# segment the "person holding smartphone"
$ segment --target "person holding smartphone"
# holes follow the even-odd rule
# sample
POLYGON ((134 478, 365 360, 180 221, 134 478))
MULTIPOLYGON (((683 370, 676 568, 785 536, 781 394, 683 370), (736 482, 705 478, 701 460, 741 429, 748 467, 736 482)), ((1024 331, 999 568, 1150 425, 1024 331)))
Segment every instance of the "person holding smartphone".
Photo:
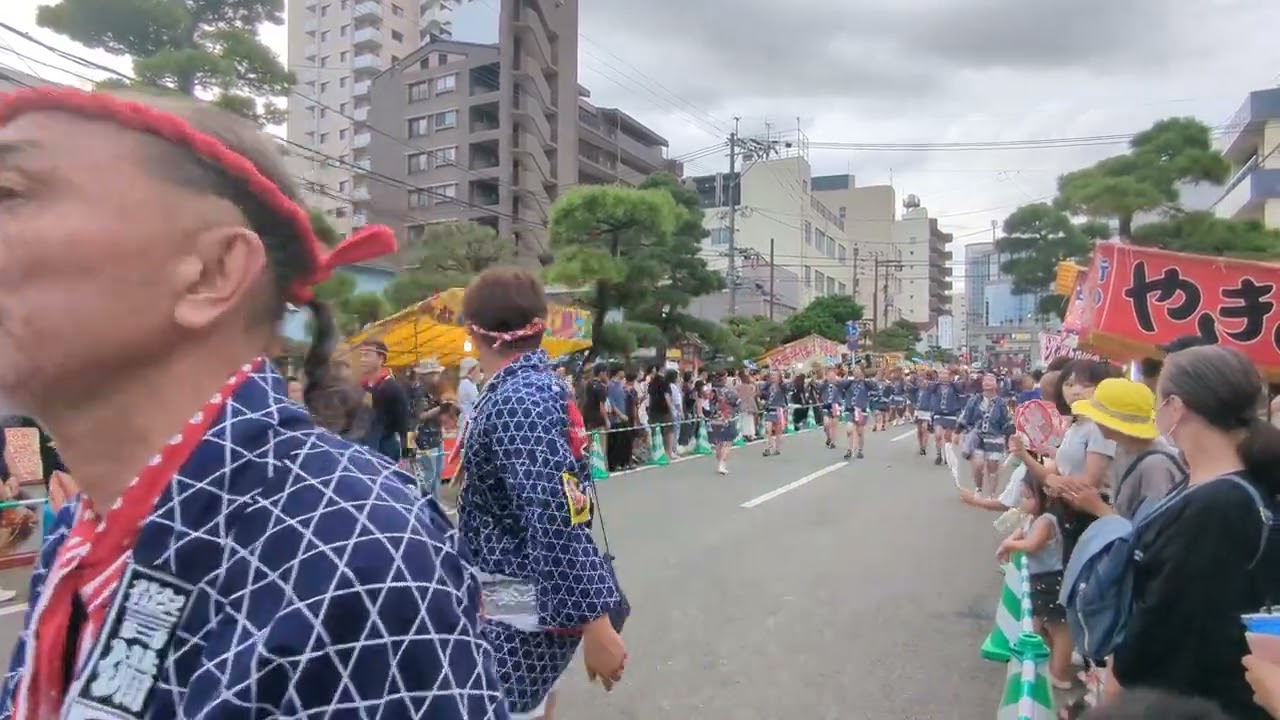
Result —
POLYGON ((436 360, 430 359, 420 362, 414 369, 419 378, 421 393, 416 411, 417 423, 415 442, 417 450, 419 475, 424 492, 434 498, 438 491, 443 463, 443 434, 441 426, 442 414, 453 412, 457 401, 443 397, 443 368, 436 360))

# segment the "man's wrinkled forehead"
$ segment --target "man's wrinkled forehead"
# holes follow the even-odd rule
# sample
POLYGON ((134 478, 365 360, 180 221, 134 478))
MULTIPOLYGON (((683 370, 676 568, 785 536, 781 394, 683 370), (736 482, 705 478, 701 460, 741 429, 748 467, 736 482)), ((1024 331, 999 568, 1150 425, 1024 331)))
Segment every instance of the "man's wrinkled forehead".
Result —
POLYGON ((147 138, 140 133, 129 130, 112 122, 87 118, 64 112, 39 111, 20 115, 0 127, 0 166, 37 167, 45 171, 66 174, 79 178, 100 172, 99 178, 110 178, 117 183, 122 174, 137 166, 136 158, 147 138))

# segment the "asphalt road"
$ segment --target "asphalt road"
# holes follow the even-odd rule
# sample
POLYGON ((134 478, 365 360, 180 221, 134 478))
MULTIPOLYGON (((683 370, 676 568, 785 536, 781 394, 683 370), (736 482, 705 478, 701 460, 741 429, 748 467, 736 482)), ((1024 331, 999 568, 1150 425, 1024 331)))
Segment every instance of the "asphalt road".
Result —
MULTIPOLYGON (((602 720, 781 720, 787 718, 869 720, 979 719, 994 716, 1004 669, 978 659, 978 646, 990 629, 999 581, 993 556, 996 539, 989 515, 960 505, 949 472, 917 454, 906 427, 868 435, 867 458, 843 464, 840 451, 824 449, 819 431, 786 436, 781 457, 762 458, 757 444, 732 452, 729 476, 717 476, 712 458, 700 457, 610 478, 599 484, 602 512, 622 581, 635 609, 625 633, 630 659, 624 682, 610 694, 588 683, 577 659, 560 692, 559 718, 602 720)), ((0 647, 12 647, 19 631, 27 584, 24 571, 0 571, 0 587, 21 590, 21 597, 0 606, 0 647)))

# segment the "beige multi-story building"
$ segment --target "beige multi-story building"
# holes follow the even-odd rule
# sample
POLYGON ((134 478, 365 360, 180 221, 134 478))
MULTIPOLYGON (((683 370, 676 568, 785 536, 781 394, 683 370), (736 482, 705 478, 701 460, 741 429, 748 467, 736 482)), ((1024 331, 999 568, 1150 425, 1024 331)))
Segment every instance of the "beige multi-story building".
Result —
POLYGON ((568 33, 576 38, 576 25, 564 19, 545 23, 536 3, 526 0, 512 19, 513 33, 498 44, 470 43, 438 38, 430 40, 372 80, 368 126, 382 130, 370 133, 367 146, 369 178, 355 187, 368 189, 360 220, 404 228, 409 239, 419 235, 429 223, 468 220, 493 226, 503 237, 514 237, 520 257, 531 264, 548 253, 547 226, 550 206, 563 189, 586 183, 637 184, 654 172, 668 168, 665 139, 619 109, 594 107, 570 70, 551 64, 566 51, 557 42, 568 33))
MULTIPOLYGON (((814 194, 806 141, 801 137, 800 142, 770 143, 766 157, 747 156, 744 171, 686 178, 686 184, 699 194, 704 210, 704 227, 711 233, 704 242, 703 255, 712 269, 728 274, 731 192, 736 198, 734 241, 738 268, 767 269, 771 258, 776 268, 772 284, 747 277, 744 270, 738 270, 737 314, 757 313, 762 295, 788 310, 802 308, 817 297, 852 294, 855 266, 843 219, 814 194)), ((727 303, 716 303, 717 312, 722 304, 725 316, 732 311, 727 303)))
MULTIPOLYGON (((854 266, 853 294, 871 319, 872 309, 879 305, 882 315, 886 305, 893 311, 893 304, 877 300, 885 278, 901 259, 894 245, 893 226, 896 220, 896 192, 890 185, 857 186, 853 175, 844 174, 813 177, 814 194, 837 214, 844 222, 854 266)), ((891 322, 901 316, 891 312, 886 316, 891 322)))

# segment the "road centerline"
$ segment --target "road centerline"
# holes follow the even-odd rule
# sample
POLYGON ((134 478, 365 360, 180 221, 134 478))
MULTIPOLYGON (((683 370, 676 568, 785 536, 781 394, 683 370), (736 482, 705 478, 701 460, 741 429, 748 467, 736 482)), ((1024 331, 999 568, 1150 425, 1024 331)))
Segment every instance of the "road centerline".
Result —
POLYGON ((798 488, 823 476, 848 465, 847 461, 842 461, 818 470, 802 477, 792 482, 745 502, 739 506, 744 509, 750 509, 798 488))

